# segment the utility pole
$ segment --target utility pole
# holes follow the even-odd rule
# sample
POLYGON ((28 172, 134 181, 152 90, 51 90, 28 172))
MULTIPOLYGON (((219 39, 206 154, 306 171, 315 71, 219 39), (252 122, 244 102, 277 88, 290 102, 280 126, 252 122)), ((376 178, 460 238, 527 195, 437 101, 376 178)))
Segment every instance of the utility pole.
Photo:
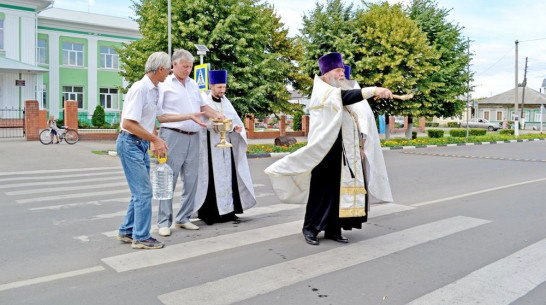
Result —
POLYGON ((526 119, 524 115, 524 99, 525 91, 527 80, 526 78, 527 70, 528 57, 526 57, 524 73, 524 77, 522 85, 522 98, 521 113, 520 118, 521 116, 521 123, 522 129, 524 129, 525 119, 526 119))
POLYGON ((171 32, 171 0, 168 0, 168 54, 170 59, 171 57, 171 49, 172 45, 171 32))
POLYGON ((468 60, 469 58, 467 65, 467 78, 468 76, 467 83, 467 113, 466 132, 466 138, 470 137, 469 136, 469 126, 470 106, 469 100, 470 94, 470 74, 469 70, 470 58, 470 54, 469 50, 470 42, 469 37, 467 37, 467 50, 468 60))
POLYGON ((514 117, 514 133, 515 137, 519 137, 519 131, 518 110, 518 40, 516 40, 515 43, 515 96, 514 117))

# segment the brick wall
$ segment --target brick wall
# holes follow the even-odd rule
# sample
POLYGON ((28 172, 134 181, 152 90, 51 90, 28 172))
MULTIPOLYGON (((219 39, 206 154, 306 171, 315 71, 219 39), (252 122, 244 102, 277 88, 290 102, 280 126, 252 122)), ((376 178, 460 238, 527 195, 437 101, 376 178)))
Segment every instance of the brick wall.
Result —
POLYGON ((78 128, 78 103, 77 101, 73 101, 67 100, 64 104, 64 125, 77 130, 78 128))
POLYGON ((27 141, 35 141, 39 139, 40 122, 39 121, 39 106, 38 101, 34 100, 26 100, 25 103, 25 135, 27 141))

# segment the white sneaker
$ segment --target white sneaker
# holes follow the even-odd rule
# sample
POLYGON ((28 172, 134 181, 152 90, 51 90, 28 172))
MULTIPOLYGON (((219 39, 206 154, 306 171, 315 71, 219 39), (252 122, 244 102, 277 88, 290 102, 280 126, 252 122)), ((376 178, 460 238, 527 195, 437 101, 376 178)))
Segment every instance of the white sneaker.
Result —
POLYGON ((159 227, 158 234, 161 236, 169 236, 171 235, 171 231, 169 227, 161 227, 160 229, 159 227))
POLYGON ((188 222, 180 224, 181 223, 177 223, 176 222, 175 227, 190 230, 199 230, 199 227, 196 225, 188 221, 188 222))

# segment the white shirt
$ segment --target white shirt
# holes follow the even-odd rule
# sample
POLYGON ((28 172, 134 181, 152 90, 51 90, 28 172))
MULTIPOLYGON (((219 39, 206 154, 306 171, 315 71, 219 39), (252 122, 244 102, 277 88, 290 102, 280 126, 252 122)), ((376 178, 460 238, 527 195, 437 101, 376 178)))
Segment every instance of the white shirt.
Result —
MULTIPOLYGON (((201 107, 206 105, 205 101, 202 99, 198 85, 194 80, 189 77, 185 79, 185 86, 173 75, 169 75, 164 82, 159 85, 159 94, 158 115, 170 113, 171 114, 188 114, 198 112, 200 112, 201 107)), ((190 119, 185 121, 161 123, 160 126, 165 127, 174 128, 190 132, 198 132, 202 127, 190 119)))
POLYGON ((124 100, 121 123, 121 130, 129 131, 123 128, 123 120, 128 119, 136 121, 146 130, 152 134, 155 127, 156 115, 158 108, 158 102, 159 94, 158 87, 153 84, 149 77, 146 74, 142 79, 134 83, 129 90, 124 100))

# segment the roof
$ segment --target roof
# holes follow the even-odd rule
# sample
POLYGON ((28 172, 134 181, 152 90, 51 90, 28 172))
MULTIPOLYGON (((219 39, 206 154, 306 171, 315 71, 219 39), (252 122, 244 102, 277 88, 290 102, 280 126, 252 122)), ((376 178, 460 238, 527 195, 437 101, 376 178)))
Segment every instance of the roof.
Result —
POLYGON ((0 58, 0 71, 5 72, 31 73, 41 73, 48 72, 48 70, 47 69, 21 62, 12 59, 1 57, 0 58))
POLYGON ((131 19, 84 12, 55 8, 51 8, 40 13, 38 17, 38 25, 39 29, 65 30, 97 35, 114 36, 114 37, 139 39, 142 37, 139 31, 139 24, 131 19))
POLYGON ((543 88, 546 87, 546 79, 544 79, 541 87, 543 88))
MULTIPOLYGON (((499 94, 479 101, 478 104, 515 104, 515 88, 499 94)), ((533 104, 537 105, 546 104, 546 95, 539 92, 533 89, 529 88, 525 88, 525 99, 524 103, 527 105, 531 105, 533 104)), ((523 87, 518 87, 518 104, 521 104, 522 99, 523 87)))

